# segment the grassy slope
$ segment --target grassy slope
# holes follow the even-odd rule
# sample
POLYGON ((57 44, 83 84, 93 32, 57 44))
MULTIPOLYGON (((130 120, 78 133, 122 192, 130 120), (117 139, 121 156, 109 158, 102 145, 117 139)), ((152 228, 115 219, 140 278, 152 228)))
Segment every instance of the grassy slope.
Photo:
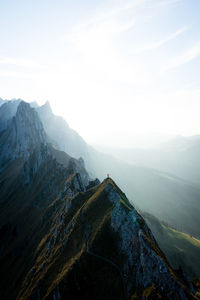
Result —
POLYGON ((143 216, 151 229, 161 249, 162 249, 170 263, 174 268, 178 268, 181 265, 185 272, 192 277, 200 277, 200 240, 193 237, 187 234, 174 229, 169 226, 165 223, 161 221, 153 216, 147 213, 143 213, 143 216))

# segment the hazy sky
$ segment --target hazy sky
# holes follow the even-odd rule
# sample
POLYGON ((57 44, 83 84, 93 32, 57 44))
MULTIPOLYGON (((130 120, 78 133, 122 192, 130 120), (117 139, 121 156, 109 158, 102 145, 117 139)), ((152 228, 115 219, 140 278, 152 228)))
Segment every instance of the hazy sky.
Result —
POLYGON ((21 98, 27 101, 35 100, 40 104, 44 103, 48 98, 55 113, 63 115, 70 125, 75 129, 90 143, 126 144, 131 145, 132 141, 131 137, 137 134, 142 134, 154 132, 163 132, 169 134, 181 134, 185 135, 200 134, 200 0, 121 0, 100 1, 90 0, 31 0, 0 0, 0 98, 21 98))

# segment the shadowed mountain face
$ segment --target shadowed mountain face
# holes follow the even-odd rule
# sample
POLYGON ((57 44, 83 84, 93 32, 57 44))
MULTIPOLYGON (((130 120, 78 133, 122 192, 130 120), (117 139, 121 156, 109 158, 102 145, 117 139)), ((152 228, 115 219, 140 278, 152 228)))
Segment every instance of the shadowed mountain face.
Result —
POLYGON ((51 145, 41 122, 36 112, 28 104, 21 102, 18 107, 16 114, 8 123, 6 128, 0 132, 1 158, 0 181, 0 279, 1 284, 0 293, 1 299, 133 299, 189 299, 194 299, 192 287, 186 278, 180 277, 173 271, 157 244, 147 225, 112 179, 108 178, 100 184, 98 180, 91 182, 85 168, 82 160, 77 160, 56 149, 51 145))

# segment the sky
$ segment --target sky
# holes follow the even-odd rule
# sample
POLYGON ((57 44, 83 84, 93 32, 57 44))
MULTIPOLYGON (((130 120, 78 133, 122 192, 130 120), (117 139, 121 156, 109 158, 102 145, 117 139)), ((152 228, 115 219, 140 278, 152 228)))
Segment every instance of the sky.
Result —
POLYGON ((167 136, 200 134, 200 17, 200 1, 194 0, 75 0, 41 0, 0 0, 0 97, 5 99, 20 98, 26 101, 37 101, 40 105, 49 100, 54 112, 64 117, 72 128, 79 132, 85 140, 92 144, 131 147, 136 136, 157 135, 163 134, 167 136))

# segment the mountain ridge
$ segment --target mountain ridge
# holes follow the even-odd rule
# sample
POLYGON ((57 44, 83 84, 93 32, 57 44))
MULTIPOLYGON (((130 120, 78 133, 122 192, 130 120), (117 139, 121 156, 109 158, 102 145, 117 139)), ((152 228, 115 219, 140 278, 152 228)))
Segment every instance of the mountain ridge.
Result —
MULTIPOLYGON (((156 294, 165 299, 187 299, 185 292, 184 284, 180 282, 176 283, 176 277, 156 243, 153 236, 142 218, 130 204, 125 196, 116 185, 111 178, 105 180, 91 191, 86 192, 92 194, 86 202, 78 205, 74 213, 70 222, 65 223, 65 219, 70 212, 70 209, 74 209, 79 197, 85 197, 77 195, 73 200, 75 205, 68 205, 67 215, 63 212, 57 216, 57 224, 52 229, 51 238, 47 237, 40 246, 43 250, 38 249, 39 255, 37 258, 35 266, 30 270, 23 284, 25 288, 21 293, 17 299, 28 299, 31 297, 35 298, 38 291, 42 299, 54 299, 55 295, 59 295, 60 299, 66 296, 85 299, 102 299, 106 295, 102 292, 98 298, 99 288, 104 287, 107 293, 109 287, 105 284, 104 280, 100 279, 95 289, 87 290, 89 287, 85 280, 86 287, 83 289, 82 283, 80 278, 84 269, 84 276, 91 276, 82 265, 86 264, 93 259, 97 263, 99 270, 92 266, 94 278, 101 270, 99 263, 105 267, 112 273, 114 267, 114 272, 119 281, 118 295, 117 299, 128 299, 134 295, 138 299, 147 292, 147 288, 154 282, 148 295, 156 294), (71 262, 67 260, 69 249, 66 245, 69 243, 76 243, 74 258, 71 262), (57 266, 54 270, 55 275, 54 284, 49 282, 52 271, 52 260, 57 262, 57 266), (55 242, 56 250, 50 247, 52 238, 55 242), (34 273, 28 285, 28 278, 34 268, 34 273), (116 240, 113 236, 112 230, 120 237, 116 240), (65 253, 66 259, 65 263, 62 258, 62 253, 65 253), (44 257, 46 257, 42 273, 39 271, 44 263, 44 257), (74 276, 77 278, 75 283, 71 281, 74 276), (135 242, 131 242, 133 237, 135 231, 135 242), (97 211, 98 215, 103 213, 102 218, 97 217, 97 211), (118 248, 114 250, 112 243, 118 248), (41 288, 36 284, 39 280, 41 288), (122 244, 116 241, 122 239, 122 244), (81 268, 79 272, 75 271, 79 267, 81 268), (130 244, 133 244, 133 249, 131 250, 130 244), (51 287, 45 290, 46 285, 51 287), (107 240, 111 239, 111 245, 107 240), (102 243, 102 238, 104 238, 104 243, 102 243), (142 258, 138 260, 138 255, 142 258), (153 268, 155 262, 156 269, 153 268), (112 244, 111 250, 108 249, 112 244), (163 290, 158 287, 161 285, 163 290), (143 272, 140 268, 144 268, 143 272), (47 280, 48 284, 44 284, 47 280)), ((114 299, 115 291, 112 291, 114 295, 105 299, 114 299)))
POLYGON ((51 144, 36 111, 24 102, 20 102, 15 115, 0 134, 1 156, 1 163, 5 165, 0 171, 0 265, 0 280, 1 284, 0 297, 7 300, 20 299, 47 299, 51 300, 68 298, 77 299, 143 299, 178 299, 182 300, 196 299, 195 292, 189 281, 183 279, 171 268, 144 220, 117 185, 111 178, 106 178, 101 184, 97 179, 92 182, 84 166, 82 158, 78 160, 58 150, 51 144), (9 150, 5 156, 5 149, 9 150))

